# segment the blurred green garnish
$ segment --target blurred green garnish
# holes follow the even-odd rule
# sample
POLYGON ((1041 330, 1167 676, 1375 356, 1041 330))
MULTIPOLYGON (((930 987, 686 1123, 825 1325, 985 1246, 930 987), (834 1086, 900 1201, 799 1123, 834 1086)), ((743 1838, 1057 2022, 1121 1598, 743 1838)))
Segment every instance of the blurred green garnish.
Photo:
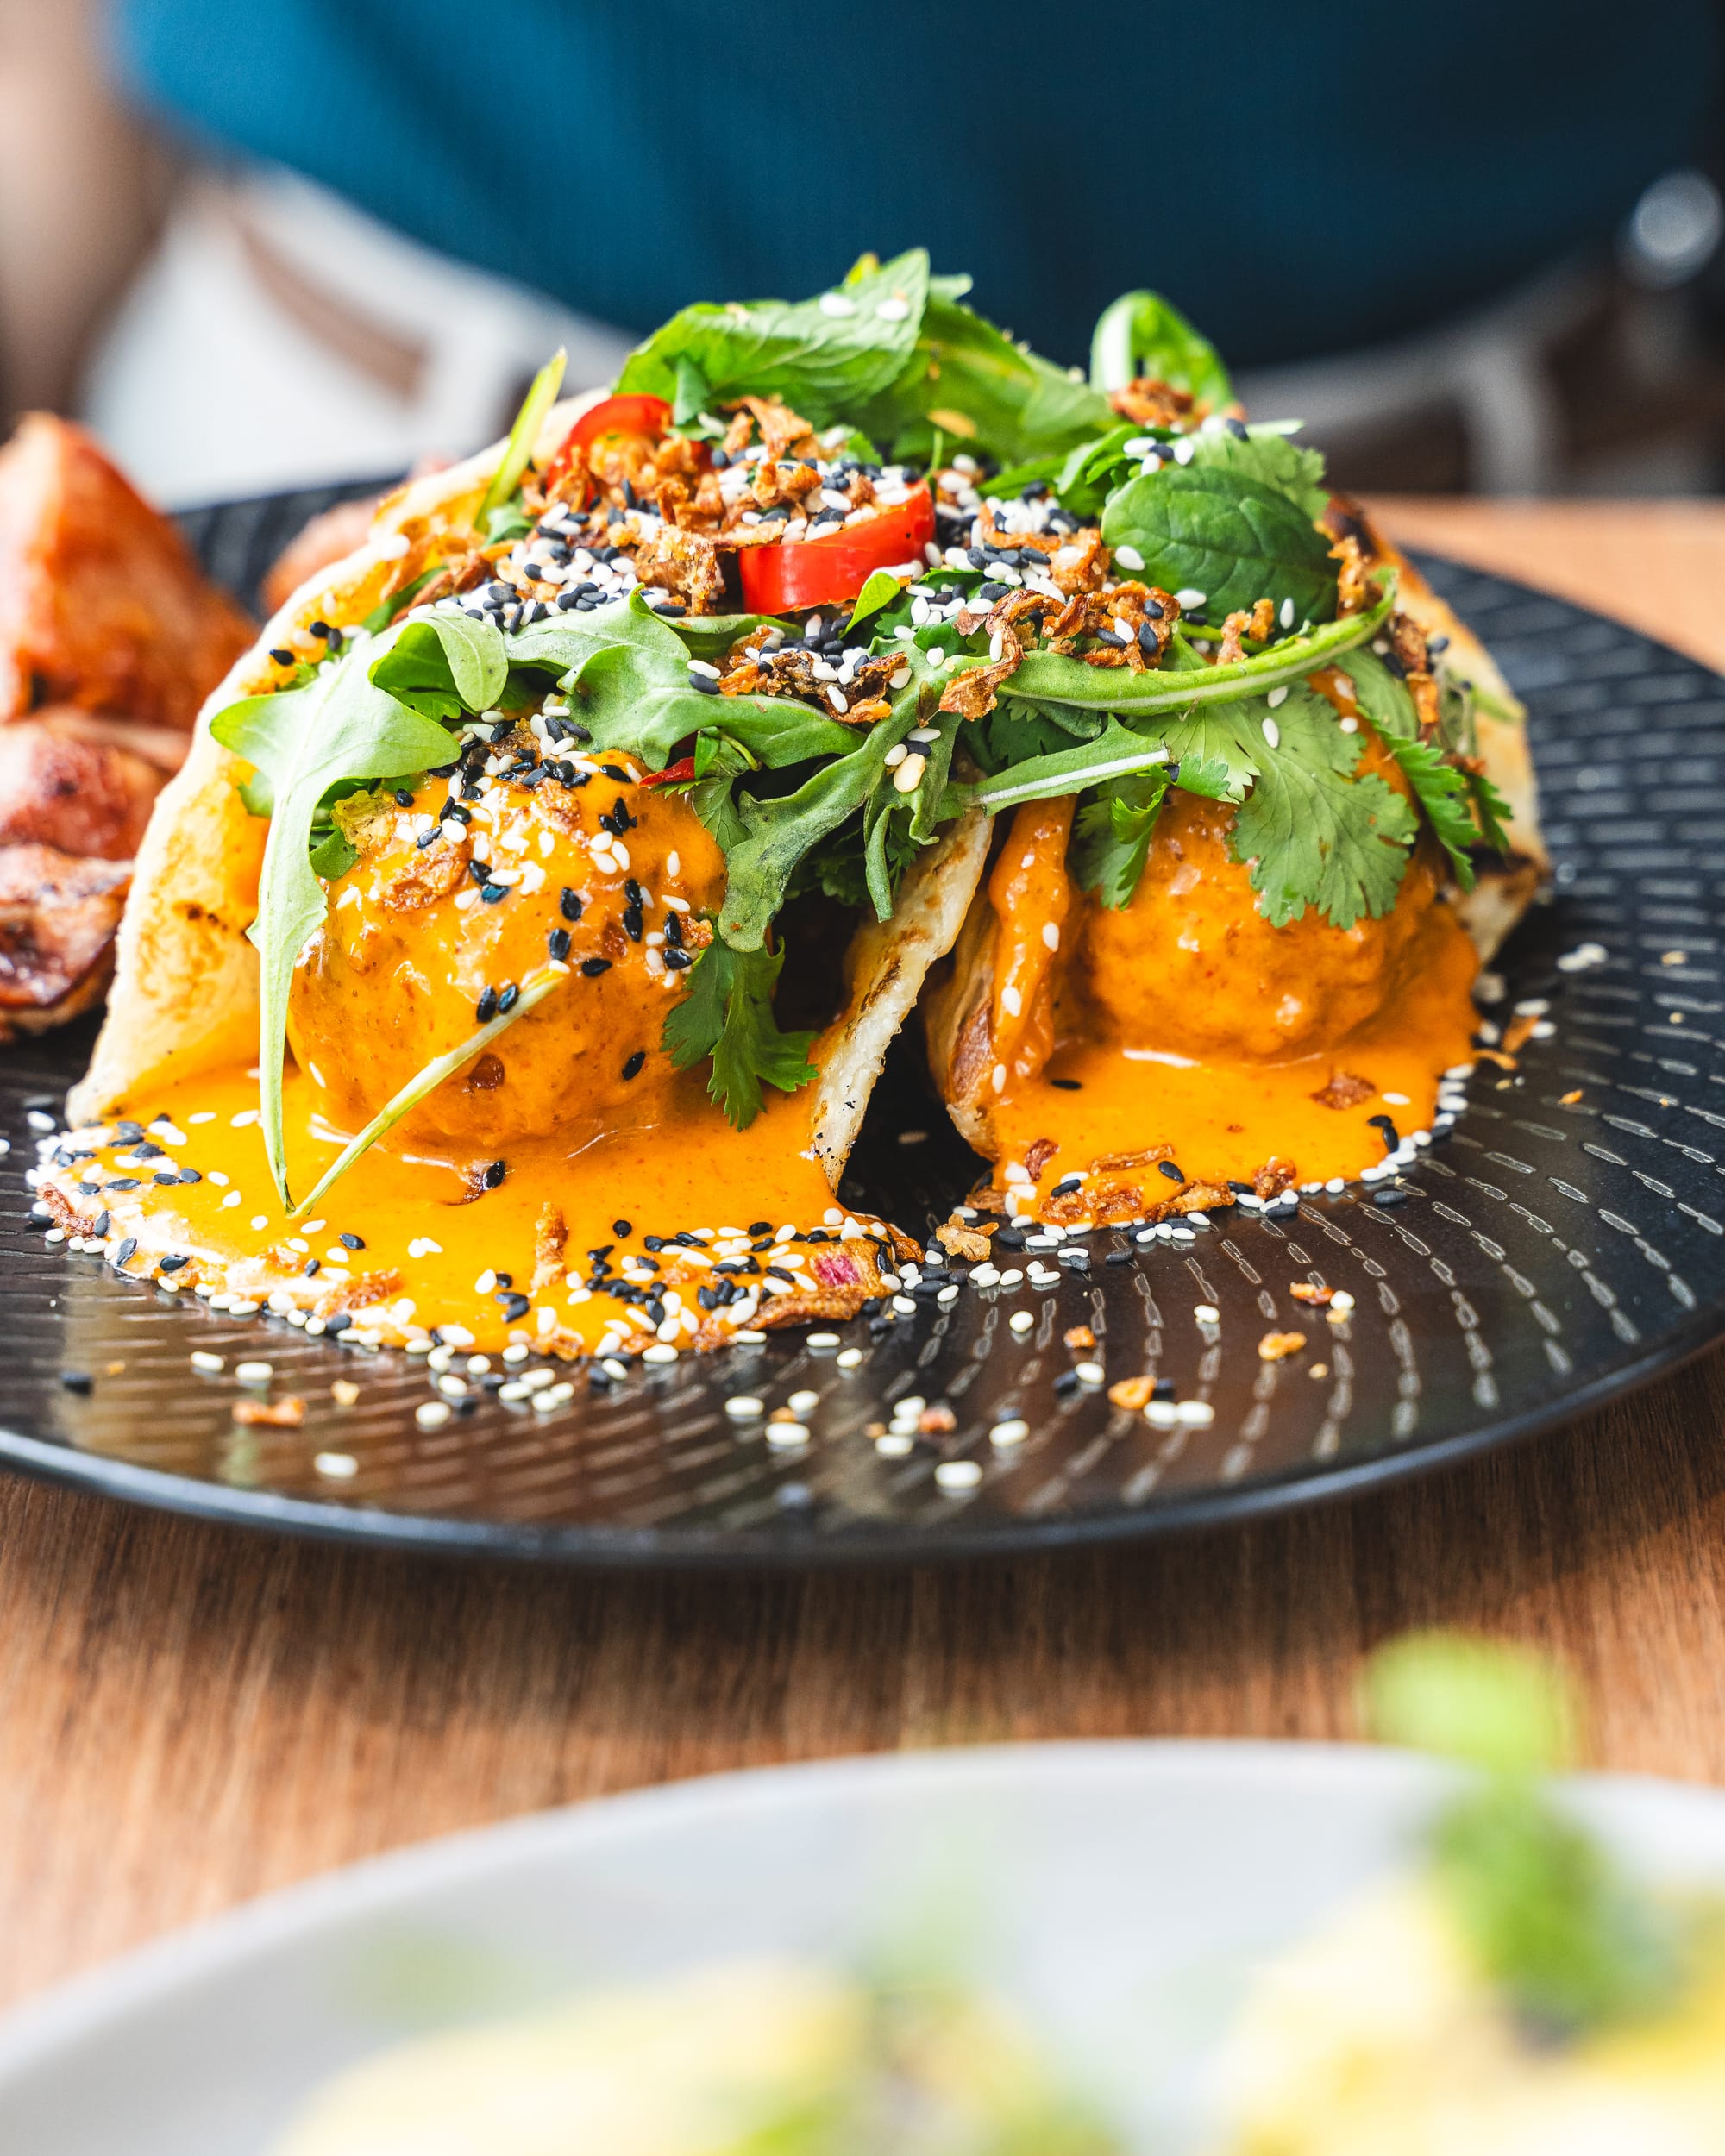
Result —
POLYGON ((1372 1658, 1364 1684, 1366 1721, 1378 1739, 1431 1752, 1478 1771, 1484 1779, 1445 1806, 1430 1830, 1429 1852, 1439 1888, 1487 1977, 1530 2034, 1545 2041, 1568 2040, 1600 2027, 1649 2017, 1672 2004, 1684 1981, 1684 1928, 1678 1918, 1622 1872, 1592 1836, 1556 1807, 1540 1777, 1573 1762, 1578 1719, 1569 1690, 1551 1666, 1521 1651, 1451 1634, 1427 1633, 1396 1641, 1372 1658))

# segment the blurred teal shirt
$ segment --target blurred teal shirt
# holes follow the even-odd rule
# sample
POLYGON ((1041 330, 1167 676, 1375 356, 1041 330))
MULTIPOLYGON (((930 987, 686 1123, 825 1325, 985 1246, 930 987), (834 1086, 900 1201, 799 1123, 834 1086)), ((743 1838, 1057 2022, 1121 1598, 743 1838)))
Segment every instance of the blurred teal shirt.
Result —
POLYGON ((1719 84, 1719 17, 1709 0, 1647 0, 1628 16, 1603 0, 1467 0, 1372 10, 1268 0, 1176 9, 1108 0, 1070 5, 857 4, 849 0, 118 0, 114 30, 122 71, 140 96, 200 145, 283 162, 425 243, 536 288, 593 317, 642 333, 692 298, 803 295, 837 277, 858 253, 927 244, 938 268, 973 273, 977 305, 1062 362, 1083 360, 1095 314, 1119 291, 1146 283, 1169 292, 1240 366, 1294 360, 1403 335, 1502 292, 1572 248, 1607 235, 1648 181, 1693 153, 1719 84))

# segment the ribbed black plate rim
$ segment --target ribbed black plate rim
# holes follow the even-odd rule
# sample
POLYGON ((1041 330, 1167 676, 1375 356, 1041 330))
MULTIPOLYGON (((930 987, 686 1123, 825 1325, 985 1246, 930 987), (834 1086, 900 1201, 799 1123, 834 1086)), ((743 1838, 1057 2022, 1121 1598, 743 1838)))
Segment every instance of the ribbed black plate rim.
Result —
MULTIPOLYGON (((721 1479, 750 1485, 743 1519, 547 1521, 404 1506, 262 1487, 255 1459, 232 1482, 79 1447, 80 1403, 50 1379, 66 1326, 165 1328, 179 1350, 208 1317, 105 1279, 96 1260, 34 1250, 41 1281, 73 1268, 83 1287, 30 1302, 17 1197, 28 1153, 17 1108, 75 1076, 88 1035, 0 1055, 0 1094, 13 1095, 0 1238, 19 1265, 0 1256, 0 1322, 14 1328, 13 1380, 0 1376, 0 1460, 28 1473, 158 1509, 351 1544, 598 1566, 798 1566, 1035 1552, 1195 1529, 1343 1497, 1509 1444, 1600 1407, 1701 1351, 1725 1329, 1725 1226, 1694 1200, 1724 1170, 1684 1116, 1725 1132, 1725 1115, 1671 1094, 1660 1073, 1725 1085, 1725 1044, 1716 1070, 1679 1059, 1715 1049, 1714 900, 1725 895, 1704 864, 1725 830, 1725 681, 1629 630, 1507 581, 1434 561, 1429 572, 1492 644, 1528 704, 1558 878, 1554 904, 1535 911, 1505 959, 1509 996, 1548 997, 1557 1037, 1529 1049, 1523 1086, 1500 1104, 1477 1096, 1451 1146, 1422 1160, 1411 1206, 1386 1214, 1346 1196, 1308 1200, 1285 1228, 1220 1220, 1189 1253, 1164 1248, 1097 1279, 1089 1304, 1120 1321, 1136 1284, 1147 1362, 1178 1375, 1181 1391, 1232 1395, 1233 1444, 1207 1472, 1182 1459, 1187 1440, 1151 1433, 1093 1395, 1060 1401, 1041 1384, 1050 1451, 1043 1484, 1012 1510, 932 1495, 941 1454, 980 1460, 989 1499, 1032 1461, 990 1451, 982 1420, 926 1447, 894 1488, 861 1432, 862 1416, 933 1369, 952 1376, 938 1396, 994 1395, 988 1419, 1023 1405, 1042 1439, 1031 1394, 1055 1321, 1047 1300, 1034 1347, 1019 1348, 961 1300, 955 1343, 921 1314, 872 1354, 885 1376, 831 1389, 843 1427, 800 1458, 759 1457, 721 1479), (1245 1326, 1311 1316, 1277 1304, 1264 1259, 1296 1272, 1341 1248, 1377 1286, 1387 1330, 1316 1336, 1304 1363, 1330 1355, 1326 1405, 1290 1376, 1253 1372, 1233 1305, 1224 1309, 1237 1363, 1221 1370, 1181 1333, 1180 1296, 1233 1294, 1245 1326), (1600 1107, 1601 1088, 1678 1114, 1678 1135, 1600 1107), (1299 1457, 1276 1458, 1277 1383, 1283 1425, 1321 1420, 1299 1457), (1598 971, 1563 972, 1555 960, 1591 938, 1611 950, 1598 971), (1554 1186, 1570 1208, 1555 1226, 1519 1200, 1554 1186), (1574 1125, 1562 1130, 1514 1113, 1543 1100, 1574 1125), (60 1326, 49 1356, 33 1344, 32 1320, 60 1326), (1362 1225, 1384 1245, 1381 1266, 1347 1231, 1362 1225), (1493 1121, 1517 1132, 1521 1155, 1491 1146, 1493 1121), (1623 1217, 1650 1194, 1662 1201, 1658 1221, 1623 1217), (1470 1191, 1507 1210, 1477 1225, 1470 1191), (1635 759, 1613 762, 1613 743, 1632 731, 1635 759), (1128 1479, 1099 1496, 1098 1465, 1128 1479), (1574 1077, 1585 1106, 1555 1093, 1574 1077), (819 1463, 854 1448, 825 1479, 819 1463)), ((674 1487, 678 1438, 713 1436, 711 1400, 724 1389, 775 1390, 834 1374, 798 1344, 772 1343, 749 1373, 687 1375, 709 1397, 707 1423, 674 1427, 680 1396, 630 1379, 642 1434, 627 1448, 674 1487)), ((339 490, 195 512, 186 524, 213 570, 243 592, 301 517, 339 490)), ((919 1197, 957 1195, 965 1156, 941 1129, 915 1156, 919 1197)), ((207 1392, 164 1370, 148 1395, 150 1421, 211 1420, 207 1392)), ((905 1185, 890 1127, 858 1152, 859 1196, 905 1185)), ((405 1401, 385 1409, 380 1457, 419 1444, 405 1401)), ((252 1320, 251 1351, 335 1354, 252 1320)), ((404 1395, 411 1374, 348 1356, 340 1366, 404 1395)), ((1065 1275, 1057 1323, 1071 1322, 1082 1282, 1065 1275)), ((891 1082, 913 1108, 907 1058, 891 1082)), ((1140 1364, 1108 1357, 1110 1378, 1140 1364)), ((297 1457, 278 1479, 305 1478, 297 1457)))

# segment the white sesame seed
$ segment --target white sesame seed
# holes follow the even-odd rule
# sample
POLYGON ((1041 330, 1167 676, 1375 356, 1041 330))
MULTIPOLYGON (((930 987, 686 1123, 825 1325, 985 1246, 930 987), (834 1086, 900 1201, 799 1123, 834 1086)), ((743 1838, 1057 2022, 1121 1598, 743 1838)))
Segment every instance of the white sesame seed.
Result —
POLYGON ((1279 625, 1285 630, 1289 629, 1293 626, 1295 614, 1295 602, 1290 595, 1283 601, 1278 615, 1279 625))
POLYGON ((1050 922, 1044 924, 1042 931, 1043 941, 1046 948, 1052 951, 1058 950, 1060 941, 1060 929, 1057 924, 1050 922))
POLYGON ((1266 717, 1262 723, 1262 731, 1267 745, 1272 749, 1279 747, 1281 736, 1277 722, 1272 718, 1266 717))
POLYGON ((1208 596, 1206 592, 1195 587, 1182 587, 1174 594, 1176 603, 1183 609, 1200 607, 1205 604, 1208 596))
POLYGON ((447 1402, 439 1399, 421 1403, 415 1410, 415 1420, 421 1427, 432 1428, 441 1426, 451 1419, 452 1410, 447 1402))
POLYGON ((853 1347, 843 1350, 835 1358, 837 1368, 848 1369, 854 1369, 860 1365, 863 1358, 862 1350, 853 1347))
POLYGON ((219 1373, 225 1366, 223 1356, 204 1351, 194 1351, 189 1357, 192 1368, 206 1374, 219 1373))
POLYGON ((1138 549, 1128 544, 1122 544, 1113 548, 1113 557, 1116 564, 1132 571, 1142 571, 1145 566, 1143 555, 1138 549))
POLYGON ((942 1462, 935 1468, 934 1481, 943 1491, 954 1493, 973 1489, 980 1484, 982 1471, 980 1463, 972 1460, 950 1460, 942 1462))
POLYGON ((1207 1401, 1194 1399, 1177 1403, 1176 1413, 1179 1422, 1195 1426, 1209 1425, 1214 1421, 1215 1411, 1214 1406, 1207 1401))
POLYGON ((656 1363, 669 1363, 678 1359, 680 1352, 677 1347, 668 1343, 656 1340, 643 1351, 642 1360, 656 1363))
POLYGON ((798 1449, 808 1443, 810 1433, 806 1426, 796 1422, 781 1420, 766 1424, 764 1435, 770 1448, 777 1450, 798 1449))
POLYGON ((1265 700, 1270 710, 1279 709, 1287 698, 1289 691, 1285 685, 1271 690, 1268 693, 1265 700))
POLYGON ((1105 1372, 1102 1366, 1097 1363, 1087 1361, 1076 1364, 1074 1373, 1082 1386, 1093 1388, 1100 1386, 1104 1382, 1105 1372))
POLYGON ((1000 1450, 1010 1449, 1023 1442, 1031 1434, 1028 1421, 1015 1417, 1003 1420, 992 1427, 988 1434, 991 1444, 1000 1450))
POLYGON ((905 1457, 913 1450, 914 1439, 911 1435, 895 1430, 881 1434, 875 1439, 876 1451, 885 1457, 905 1457))
POLYGON ((242 1361, 235 1366, 234 1376, 239 1383, 248 1386, 264 1386, 269 1383, 273 1375, 273 1365, 267 1361, 242 1361))
POLYGON ((856 303, 846 295, 837 291, 830 291, 821 295, 817 304, 821 313, 834 317, 852 317, 856 312, 856 303))
MULTIPOLYGON (((331 1479, 352 1479, 358 1472, 358 1463, 353 1455, 326 1451, 317 1455, 314 1460, 315 1470, 321 1475, 331 1479)), ((443 1417, 447 1420, 448 1409, 443 1409, 443 1417)))
POLYGON ((1214 1324, 1219 1322, 1220 1317, 1219 1310, 1215 1306, 1207 1303, 1201 1303, 1194 1307, 1194 1319, 1201 1324, 1214 1324))
POLYGON ((254 1231, 262 1231, 268 1226, 268 1217, 265 1215, 252 1216, 249 1225, 254 1231))
POLYGON ((1010 1328, 1016 1332, 1022 1333, 1029 1331, 1035 1323, 1034 1314, 1026 1311, 1014 1312, 1009 1320, 1010 1328))
POLYGON ((810 1332, 806 1337, 806 1344, 809 1349, 816 1351, 836 1349, 841 1344, 839 1334, 830 1332, 810 1332))
POLYGON ((938 668, 944 667, 946 661, 946 654, 943 646, 933 646, 929 648, 927 655, 928 661, 932 667, 938 668))

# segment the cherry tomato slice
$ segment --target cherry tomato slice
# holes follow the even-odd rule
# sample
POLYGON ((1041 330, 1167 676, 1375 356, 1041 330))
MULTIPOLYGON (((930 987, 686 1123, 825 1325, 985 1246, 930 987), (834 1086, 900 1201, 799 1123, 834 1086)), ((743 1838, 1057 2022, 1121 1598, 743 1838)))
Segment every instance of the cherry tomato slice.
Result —
POLYGON ((923 561, 924 548, 934 537, 935 518, 932 498, 926 482, 919 482, 904 503, 884 510, 873 518, 823 537, 740 549, 737 557, 744 605, 750 612, 776 614, 854 599, 875 569, 923 561))

